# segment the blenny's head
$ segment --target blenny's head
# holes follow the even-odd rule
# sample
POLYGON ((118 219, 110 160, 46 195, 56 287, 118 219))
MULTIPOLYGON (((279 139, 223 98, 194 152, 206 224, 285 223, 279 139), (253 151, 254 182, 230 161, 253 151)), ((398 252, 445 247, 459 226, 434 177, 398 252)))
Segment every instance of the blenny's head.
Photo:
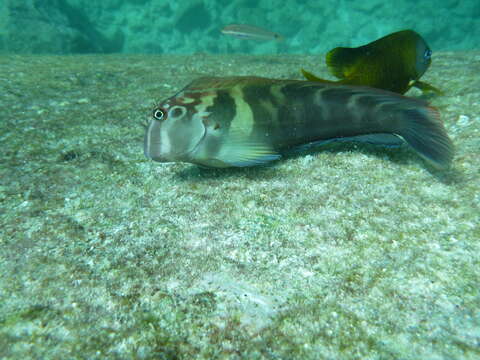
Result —
POLYGON ((205 136, 206 132, 204 121, 209 114, 202 105, 199 94, 193 97, 187 97, 182 91, 180 93, 160 103, 153 111, 153 117, 147 126, 144 141, 144 150, 145 156, 159 162, 187 162, 191 160, 191 155, 205 136))

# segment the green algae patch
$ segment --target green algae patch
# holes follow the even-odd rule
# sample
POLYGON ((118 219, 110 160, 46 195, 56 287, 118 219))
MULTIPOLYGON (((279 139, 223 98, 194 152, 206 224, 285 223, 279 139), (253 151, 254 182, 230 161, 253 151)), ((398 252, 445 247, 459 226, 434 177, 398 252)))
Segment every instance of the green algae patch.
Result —
MULTIPOLYGON (((452 169, 443 173, 429 168, 407 148, 388 149, 350 144, 333 144, 321 149, 293 155, 269 167, 209 170, 186 164, 157 164, 143 158, 143 126, 156 102, 174 94, 194 78, 206 75, 254 75, 282 78, 300 78, 299 67, 317 68, 317 56, 57 56, 0 56, 1 108, 5 109, 0 126, 2 152, 0 176, 0 358, 194 359, 316 359, 479 358, 480 325, 478 280, 480 276, 479 214, 480 84, 477 74, 479 53, 437 53, 425 81, 441 85, 447 95, 432 98, 457 149, 452 169)), ((315 72, 325 77, 326 68, 315 72)))

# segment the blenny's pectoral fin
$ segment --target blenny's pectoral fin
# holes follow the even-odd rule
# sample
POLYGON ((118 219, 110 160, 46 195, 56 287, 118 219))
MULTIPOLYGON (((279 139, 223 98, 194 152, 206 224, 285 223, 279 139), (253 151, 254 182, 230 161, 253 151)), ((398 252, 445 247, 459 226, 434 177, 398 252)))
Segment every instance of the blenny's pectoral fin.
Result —
POLYGON ((309 81, 325 83, 334 83, 333 81, 327 80, 320 78, 309 72, 303 69, 301 69, 301 71, 304 77, 309 81))
POLYGON ((419 81, 415 81, 415 82, 413 85, 413 86, 418 88, 419 89, 425 94, 433 93, 437 95, 445 95, 443 91, 437 88, 432 85, 425 82, 419 81))
POLYGON ((252 140, 236 134, 230 134, 228 140, 223 143, 220 151, 214 158, 225 165, 225 167, 243 167, 261 165, 278 159, 282 156, 277 152, 268 144, 259 140, 252 140))

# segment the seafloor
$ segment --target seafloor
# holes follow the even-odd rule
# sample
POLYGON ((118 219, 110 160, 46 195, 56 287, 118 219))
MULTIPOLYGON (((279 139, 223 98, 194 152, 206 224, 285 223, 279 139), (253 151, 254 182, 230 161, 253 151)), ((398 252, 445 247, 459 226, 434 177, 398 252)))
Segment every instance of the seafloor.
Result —
POLYGON ((446 95, 430 99, 440 111, 457 150, 452 169, 435 172, 408 148, 387 149, 370 146, 338 144, 259 168, 207 170, 188 164, 158 164, 143 158, 143 122, 150 117, 154 102, 171 95, 200 75, 254 75, 299 79, 301 66, 328 78, 322 56, 71 56, 1 56, 0 61, 1 166, 0 171, 0 358, 5 359, 237 359, 479 359, 480 353, 480 52, 435 53, 433 64, 423 79, 444 90, 446 95))

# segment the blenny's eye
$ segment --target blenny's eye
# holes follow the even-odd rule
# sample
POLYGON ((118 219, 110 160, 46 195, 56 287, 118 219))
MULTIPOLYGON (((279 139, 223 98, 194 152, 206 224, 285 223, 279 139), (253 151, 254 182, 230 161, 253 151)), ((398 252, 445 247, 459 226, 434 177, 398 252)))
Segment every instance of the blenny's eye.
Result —
POLYGON ((184 107, 180 106, 173 106, 169 112, 169 116, 174 117, 172 118, 177 118, 181 117, 185 114, 186 110, 184 107))
POLYGON ((164 109, 159 108, 157 108, 153 110, 153 115, 154 119, 159 120, 165 120, 166 118, 166 114, 167 114, 164 109))

